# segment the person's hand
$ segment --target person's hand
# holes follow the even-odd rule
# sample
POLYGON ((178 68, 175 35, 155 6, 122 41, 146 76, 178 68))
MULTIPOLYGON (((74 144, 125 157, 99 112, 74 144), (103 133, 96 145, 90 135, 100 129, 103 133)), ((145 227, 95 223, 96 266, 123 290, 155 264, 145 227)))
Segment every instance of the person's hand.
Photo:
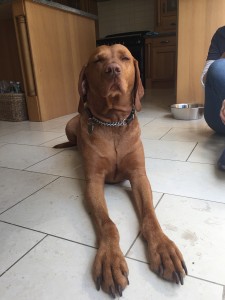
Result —
POLYGON ((222 106, 220 112, 220 116, 223 123, 225 126, 225 100, 223 100, 222 106))
POLYGON ((224 51, 220 58, 225 58, 225 53, 224 51))

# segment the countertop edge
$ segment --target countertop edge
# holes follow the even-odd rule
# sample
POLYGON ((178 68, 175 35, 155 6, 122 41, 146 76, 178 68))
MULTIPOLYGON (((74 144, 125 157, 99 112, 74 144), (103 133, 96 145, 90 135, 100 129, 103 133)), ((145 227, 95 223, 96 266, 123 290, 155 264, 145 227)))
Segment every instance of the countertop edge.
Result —
POLYGON ((76 9, 62 4, 56 2, 43 0, 32 0, 32 2, 33 2, 45 5, 62 10, 68 12, 69 12, 85 17, 95 20, 98 20, 98 17, 96 15, 88 13, 87 12, 76 9))

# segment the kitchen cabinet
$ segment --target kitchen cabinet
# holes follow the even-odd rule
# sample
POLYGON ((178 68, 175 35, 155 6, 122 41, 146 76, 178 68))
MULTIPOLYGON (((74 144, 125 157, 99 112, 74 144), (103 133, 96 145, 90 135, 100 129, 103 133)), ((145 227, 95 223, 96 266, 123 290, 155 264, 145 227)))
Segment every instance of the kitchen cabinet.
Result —
MULTIPOLYGON (((44 121, 76 112, 78 108, 79 98, 77 85, 80 71, 95 47, 96 42, 95 29, 95 19, 88 15, 82 12, 68 8, 63 9, 55 3, 41 0, 40 1, 24 0, 13 0, 9 8, 9 21, 2 20, 3 27, 2 31, 6 30, 10 32, 14 31, 14 49, 7 39, 5 40, 4 47, 0 49, 4 62, 4 69, 0 71, 0 79, 7 79, 12 74, 11 80, 16 79, 22 74, 22 85, 24 86, 29 118, 30 121, 44 121), (11 74, 7 74, 7 64, 9 68, 13 67, 11 74), (20 72, 15 72, 15 66, 19 66, 20 72), (11 57, 14 57, 14 61, 10 61, 11 57)), ((0 5, 0 17, 1 15, 1 8, 4 7, 0 5)))
POLYGON ((207 55, 210 43, 213 35, 218 28, 225 25, 224 23, 225 1, 221 0, 214 1, 210 0, 179 0, 178 15, 179 20, 178 41, 177 79, 177 86, 176 91, 177 99, 177 103, 187 102, 204 103, 204 89, 200 83, 200 79, 207 55))
POLYGON ((145 73, 146 83, 145 81, 146 88, 171 88, 175 86, 176 76, 176 36, 165 35, 167 36, 162 36, 147 38, 145 42, 145 73))
POLYGON ((160 32, 176 31, 177 23, 177 0, 155 0, 155 31, 160 32))

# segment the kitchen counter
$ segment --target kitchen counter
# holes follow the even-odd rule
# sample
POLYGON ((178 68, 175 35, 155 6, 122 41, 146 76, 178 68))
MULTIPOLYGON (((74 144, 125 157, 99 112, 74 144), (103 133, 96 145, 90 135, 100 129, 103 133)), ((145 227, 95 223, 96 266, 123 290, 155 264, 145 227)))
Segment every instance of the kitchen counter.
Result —
MULTIPOLYGON (((94 20, 98 20, 98 18, 96 15, 77 9, 52 1, 44 0, 32 0, 32 2, 33 2, 48 6, 67 12, 73 13, 77 15, 89 18, 94 20)), ((6 0, 0 3, 1 8, 0 13, 0 17, 1 19, 5 18, 4 19, 8 18, 10 13, 11 13, 11 8, 10 4, 14 3, 13 2, 13 0, 6 0)))
POLYGON ((68 12, 74 13, 78 15, 82 16, 95 20, 99 19, 98 18, 96 15, 88 13, 84 11, 80 10, 64 5, 61 4, 53 1, 41 0, 33 0, 33 2, 34 2, 45 5, 50 6, 54 8, 55 8, 68 12))
POLYGON ((150 38, 154 38, 165 37, 172 36, 176 36, 176 32, 151 32, 147 33, 144 37, 145 39, 150 38))

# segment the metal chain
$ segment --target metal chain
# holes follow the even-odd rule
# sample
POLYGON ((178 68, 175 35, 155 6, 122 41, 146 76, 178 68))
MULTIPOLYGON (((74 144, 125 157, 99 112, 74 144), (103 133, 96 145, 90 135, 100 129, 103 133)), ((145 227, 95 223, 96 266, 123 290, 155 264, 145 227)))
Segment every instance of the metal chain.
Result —
POLYGON ((106 122, 99 120, 94 117, 90 118, 92 119, 92 123, 93 122, 100 125, 111 127, 116 127, 125 126, 127 124, 126 119, 120 121, 114 122, 106 122))

